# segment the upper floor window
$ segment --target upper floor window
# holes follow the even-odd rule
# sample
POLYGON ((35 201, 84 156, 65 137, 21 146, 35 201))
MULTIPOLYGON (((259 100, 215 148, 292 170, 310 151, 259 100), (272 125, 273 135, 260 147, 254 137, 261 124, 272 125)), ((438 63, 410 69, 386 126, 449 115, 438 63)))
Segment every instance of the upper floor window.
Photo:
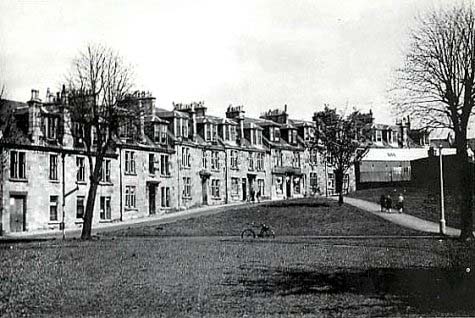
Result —
POLYGON ((231 125, 230 128, 230 140, 232 141, 236 141, 236 127, 231 125))
POLYGON ((207 169, 208 163, 207 153, 206 150, 203 149, 202 152, 202 167, 203 169, 207 169))
POLYGON ((76 157, 77 173, 77 181, 80 182, 84 182, 85 180, 85 158, 83 157, 76 157))
POLYGON ((148 169, 150 174, 154 175, 155 174, 156 166, 155 154, 153 153, 149 153, 149 165, 148 169))
POLYGON ((168 141, 167 125, 159 125, 160 129, 160 143, 162 144, 166 144, 168 141))
POLYGON ((160 162, 160 168, 161 168, 160 172, 162 176, 169 176, 170 174, 170 168, 169 159, 169 155, 161 155, 160 162))
POLYGON ((378 142, 382 142, 382 131, 380 130, 376 130, 376 140, 374 141, 378 142))
POLYGON ((177 126, 176 133, 177 137, 181 137, 188 138, 188 119, 182 118, 178 118, 177 120, 176 118, 177 126))
POLYGON ((256 156, 257 157, 256 164, 256 168, 259 172, 260 171, 264 170, 264 153, 257 153, 256 156))
POLYGON ((294 152, 293 157, 293 167, 297 167, 296 168, 300 167, 300 153, 298 152, 294 152))
POLYGON ((136 173, 135 156, 135 152, 131 151, 125 151, 125 173, 130 174, 134 174, 136 173))
POLYGON ((10 153, 10 177, 14 179, 26 179, 26 154, 25 152, 17 151, 12 150, 10 153))
POLYGON ((217 125, 208 123, 209 124, 205 124, 205 140, 208 141, 216 141, 217 139, 218 131, 218 127, 217 125))
POLYGON ((103 182, 107 182, 110 183, 111 181, 111 159, 104 159, 102 164, 101 173, 101 179, 99 179, 103 182))
POLYGON ((313 164, 314 165, 318 163, 318 150, 314 149, 311 149, 310 152, 310 164, 313 164))
POLYGON ((254 170, 254 154, 251 152, 249 152, 248 162, 248 166, 249 170, 254 170))
POLYGON ((49 116, 47 118, 47 138, 50 139, 56 139, 57 137, 57 126, 58 118, 57 118, 49 116))
POLYGON ((283 163, 283 155, 281 150, 275 150, 274 153, 274 165, 278 167, 281 167, 283 163))
POLYGON ((49 156, 50 161, 49 168, 49 179, 52 180, 58 180, 58 155, 54 154, 49 156))
POLYGON ((280 129, 277 127, 269 127, 269 132, 270 140, 274 142, 276 142, 280 141, 280 129))
POLYGON ((231 169, 238 169, 238 151, 236 150, 231 150, 230 161, 230 165, 231 169))
POLYGON ((191 159, 190 148, 186 147, 183 147, 182 150, 182 167, 186 167, 187 168, 191 167, 191 159))
POLYGON ((219 152, 217 151, 212 151, 211 156, 211 169, 214 170, 219 170, 220 167, 219 162, 219 152))

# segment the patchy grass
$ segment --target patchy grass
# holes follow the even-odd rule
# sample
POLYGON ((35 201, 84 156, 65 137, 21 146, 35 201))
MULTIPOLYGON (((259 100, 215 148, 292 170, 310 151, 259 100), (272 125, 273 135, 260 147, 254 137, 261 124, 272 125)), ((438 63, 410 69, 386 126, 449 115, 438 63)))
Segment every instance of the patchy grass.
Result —
POLYGON ((179 317, 303 317, 326 316, 356 317, 379 316, 475 316, 475 278, 469 269, 475 264, 475 247, 453 241, 403 237, 415 233, 349 206, 340 207, 333 201, 305 199, 230 210, 219 214, 179 221, 158 228, 147 226, 109 233, 94 241, 52 241, 0 246, 0 317, 35 316, 96 317, 179 317), (248 221, 265 222, 273 225, 279 235, 274 239, 244 241, 236 237, 248 221), (346 233, 354 235, 377 234, 402 235, 396 239, 317 239, 309 235, 342 235, 346 233))
MULTIPOLYGON (((347 196, 357 198, 379 203, 380 194, 391 194, 393 202, 397 202, 397 198, 400 192, 404 193, 405 202, 405 213, 407 213, 420 218, 438 223, 440 219, 440 194, 437 190, 436 192, 425 187, 389 187, 387 188, 383 188, 360 190, 352 193, 347 196)), ((456 195, 447 190, 444 194, 445 202, 445 214, 446 224, 451 227, 460 228, 460 213, 458 209, 458 200, 456 195)))
MULTIPOLYGON (((90 316, 111 317, 176 316, 199 317, 303 317, 326 316, 358 317, 377 316, 451 316, 475 315, 475 280, 472 272, 465 271, 465 263, 452 268, 452 250, 459 248, 449 241, 403 239, 383 240, 321 240, 294 238, 245 242, 235 238, 109 238, 91 242, 67 241, 20 244, 1 250, 0 269, 0 317, 36 316, 58 316, 75 317, 90 316)), ((464 255, 471 254, 469 261, 473 263, 473 247, 460 247, 464 255)))
POLYGON ((287 236, 356 235, 418 235, 423 233, 395 225, 376 216, 348 205, 339 206, 335 201, 322 198, 309 198, 296 200, 271 202, 260 205, 233 208, 222 213, 206 216, 191 218, 173 223, 156 226, 147 226, 132 228, 108 233, 105 235, 120 236, 239 236, 242 230, 246 228, 248 224, 253 222, 257 224, 264 223, 270 225, 275 232, 277 236, 287 236))

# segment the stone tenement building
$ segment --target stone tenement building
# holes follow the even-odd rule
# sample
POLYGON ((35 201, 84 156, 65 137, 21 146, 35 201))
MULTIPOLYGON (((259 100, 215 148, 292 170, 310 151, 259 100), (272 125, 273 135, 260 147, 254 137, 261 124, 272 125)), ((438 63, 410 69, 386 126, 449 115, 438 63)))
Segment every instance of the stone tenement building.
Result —
MULTIPOLYGON (((174 104, 172 110, 156 108, 154 97, 144 92, 137 92, 129 96, 143 111, 141 116, 122 126, 115 139, 115 146, 104 159, 101 181, 97 192, 93 223, 114 222, 161 213, 166 213, 197 206, 255 200, 258 194, 263 199, 280 199, 319 195, 334 195, 335 183, 333 169, 326 162, 325 155, 308 147, 314 136, 314 125, 313 121, 293 120, 288 118, 287 108, 267 111, 258 118, 246 118, 243 106, 229 106, 223 118, 208 115, 204 103, 174 104)), ((40 100, 38 91, 33 89, 31 99, 26 103, 2 100, 1 111, 4 118, 8 112, 14 120, 18 134, 13 138, 0 138, 1 165, 0 218, 3 233, 48 229, 59 229, 62 223, 67 228, 82 227, 89 181, 89 164, 83 148, 70 131, 73 126, 63 106, 68 97, 66 91, 53 95, 48 90, 44 103, 40 100)), ((346 192, 355 189, 354 172, 351 168, 345 182, 346 192)))

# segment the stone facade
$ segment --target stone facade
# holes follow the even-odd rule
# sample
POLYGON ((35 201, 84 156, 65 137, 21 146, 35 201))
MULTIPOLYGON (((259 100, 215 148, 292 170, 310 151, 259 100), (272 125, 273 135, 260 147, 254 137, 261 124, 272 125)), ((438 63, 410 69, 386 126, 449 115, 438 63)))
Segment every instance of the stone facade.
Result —
MULTIPOLYGON (((104 161, 101 180, 96 195, 93 223, 116 222, 205 205, 216 205, 234 202, 292 198, 319 195, 333 195, 332 169, 326 162, 323 153, 310 149, 314 126, 312 122, 288 119, 287 110, 272 110, 257 118, 246 117, 243 106, 229 106, 224 118, 207 115, 203 102, 187 104, 174 104, 172 111, 155 107, 155 99, 149 94, 139 92, 130 96, 143 110, 141 117, 130 119, 138 129, 131 131, 122 127, 115 138, 115 147, 109 152, 104 161)), ((89 163, 84 151, 68 131, 72 125, 68 115, 60 106, 68 99, 65 91, 53 97, 48 94, 45 102, 41 102, 35 89, 29 103, 7 102, 15 104, 15 117, 24 134, 19 142, 0 138, 1 156, 0 218, 3 233, 50 229, 60 229, 63 223, 66 228, 81 228, 89 188, 89 163)), ((348 191, 354 190, 354 169, 348 176, 348 191)))

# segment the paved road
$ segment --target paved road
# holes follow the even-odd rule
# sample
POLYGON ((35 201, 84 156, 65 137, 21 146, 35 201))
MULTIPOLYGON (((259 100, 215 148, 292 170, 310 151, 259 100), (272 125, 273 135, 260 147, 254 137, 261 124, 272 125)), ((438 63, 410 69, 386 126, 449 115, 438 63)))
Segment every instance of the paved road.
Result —
MULTIPOLYGON (((374 214, 391 222, 400 225, 404 227, 409 228, 420 231, 430 233, 439 233, 439 224, 437 223, 421 219, 408 214, 394 212, 390 213, 384 212, 380 212, 380 205, 375 203, 364 200, 353 198, 344 197, 345 203, 356 207, 374 214)), ((461 230, 449 227, 446 227, 446 234, 449 236, 459 236, 461 230)))

